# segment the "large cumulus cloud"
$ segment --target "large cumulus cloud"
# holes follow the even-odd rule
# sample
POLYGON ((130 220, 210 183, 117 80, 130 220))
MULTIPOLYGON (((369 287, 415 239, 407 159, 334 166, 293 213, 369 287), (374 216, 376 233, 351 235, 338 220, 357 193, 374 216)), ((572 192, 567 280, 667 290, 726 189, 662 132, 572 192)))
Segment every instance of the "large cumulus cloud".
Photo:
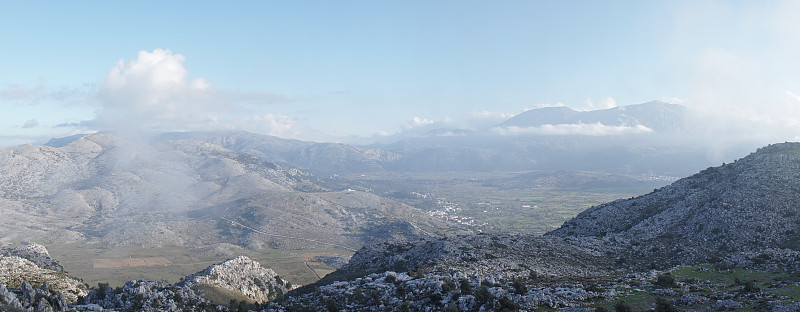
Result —
POLYGON ((134 60, 119 60, 109 72, 97 94, 97 99, 101 106, 95 119, 85 123, 88 126, 100 130, 110 130, 120 132, 127 132, 141 130, 176 131, 220 130, 243 130, 267 134, 285 136, 294 136, 292 128, 297 122, 291 117, 267 112, 270 104, 287 102, 286 98, 278 95, 264 92, 240 92, 217 88, 204 78, 189 79, 189 73, 184 65, 185 57, 166 49, 156 49, 152 51, 140 51, 134 60))

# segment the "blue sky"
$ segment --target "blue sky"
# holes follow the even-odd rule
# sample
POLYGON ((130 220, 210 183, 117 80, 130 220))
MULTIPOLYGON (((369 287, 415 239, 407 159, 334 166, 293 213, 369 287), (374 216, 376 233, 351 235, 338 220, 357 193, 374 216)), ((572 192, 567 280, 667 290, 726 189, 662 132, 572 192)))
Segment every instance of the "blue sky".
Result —
POLYGON ((3 2, 0 17, 0 146, 47 141, 49 137, 111 129, 204 130, 236 129, 305 140, 365 143, 393 139, 436 128, 482 129, 529 108, 560 105, 583 110, 663 100, 711 112, 720 118, 740 117, 800 128, 800 23, 798 2, 758 1, 263 1, 225 3, 188 1, 158 2, 67 2, 63 1, 3 2))

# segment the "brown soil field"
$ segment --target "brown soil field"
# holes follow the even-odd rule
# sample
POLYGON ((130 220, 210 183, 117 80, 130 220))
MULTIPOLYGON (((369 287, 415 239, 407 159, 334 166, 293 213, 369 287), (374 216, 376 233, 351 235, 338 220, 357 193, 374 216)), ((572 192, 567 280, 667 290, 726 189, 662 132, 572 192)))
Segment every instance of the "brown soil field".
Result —
POLYGON ((129 267, 152 266, 160 266, 172 264, 171 261, 163 257, 150 257, 146 258, 130 258, 108 259, 92 259, 93 268, 98 269, 103 269, 124 268, 129 267))

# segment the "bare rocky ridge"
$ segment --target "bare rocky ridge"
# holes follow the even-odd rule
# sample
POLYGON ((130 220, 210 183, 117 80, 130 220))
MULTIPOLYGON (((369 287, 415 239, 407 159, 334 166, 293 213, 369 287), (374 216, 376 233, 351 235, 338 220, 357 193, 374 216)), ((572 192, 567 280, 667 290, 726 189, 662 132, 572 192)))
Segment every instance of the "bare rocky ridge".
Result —
POLYGON ((600 241, 588 239, 556 238, 536 236, 461 235, 440 239, 429 239, 410 242, 373 244, 366 246, 359 251, 342 270, 346 271, 372 273, 393 270, 397 272, 410 272, 418 270, 425 273, 442 273, 453 274, 457 273, 480 276, 492 276, 499 279, 510 280, 531 275, 567 277, 608 274, 614 270, 613 265, 605 260, 605 253, 600 241))
POLYGON ((246 296, 259 303, 265 303, 282 296, 287 292, 292 289, 292 285, 287 281, 280 278, 273 270, 261 267, 259 263, 252 260, 244 256, 239 257, 211 266, 202 271, 184 278, 181 285, 185 285, 190 287, 198 285, 208 285, 222 288, 238 292, 246 296))
MULTIPOLYGON (((10 288, 22 288, 26 283, 28 288, 35 287, 30 284, 40 287, 46 284, 48 289, 52 289, 65 300, 70 303, 74 302, 80 297, 88 294, 88 289, 84 283, 61 272, 43 268, 28 260, 14 256, 0 256, 0 284, 10 288)), ((48 291, 47 295, 50 295, 48 291)))
POLYGON ((543 307, 558 308, 569 307, 581 302, 615 297, 615 290, 594 288, 589 290, 582 280, 592 276, 621 274, 606 256, 604 248, 599 240, 533 236, 464 235, 437 239, 425 239, 417 241, 375 244, 367 245, 354 255, 347 265, 316 283, 291 292, 283 305, 270 305, 267 311, 283 311, 284 307, 298 306, 309 307, 323 307, 356 311, 382 311, 387 307, 405 306, 409 310, 438 310, 448 306, 456 307, 461 311, 481 311, 543 307))
POLYGON ((717 167, 712 167, 645 195, 625 200, 620 200, 590 208, 547 235, 563 237, 589 237, 602 238, 608 245, 615 246, 626 252, 618 259, 623 262, 652 264, 663 267, 679 264, 692 264, 717 261, 738 252, 756 252, 762 249, 774 248, 796 250, 800 249, 800 214, 796 203, 800 201, 800 143, 782 143, 768 146, 732 163, 717 167))
POLYGON ((41 267, 55 271, 63 272, 64 270, 62 266, 56 260, 52 258, 47 250, 44 246, 34 243, 23 242, 20 246, 12 249, 0 249, 0 255, 11 256, 16 256, 28 260, 41 267))

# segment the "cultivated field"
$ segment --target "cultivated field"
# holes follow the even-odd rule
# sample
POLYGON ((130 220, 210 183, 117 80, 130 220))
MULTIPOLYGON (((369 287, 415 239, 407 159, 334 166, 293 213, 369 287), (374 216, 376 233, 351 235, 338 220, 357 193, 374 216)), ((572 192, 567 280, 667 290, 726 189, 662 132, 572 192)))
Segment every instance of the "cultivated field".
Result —
POLYGON ((539 171, 522 173, 485 172, 425 173, 372 173, 339 177, 341 185, 368 190, 425 210, 441 219, 461 224, 473 231, 512 234, 542 234, 557 228, 563 223, 589 207, 618 199, 645 194, 672 181, 670 177, 629 176, 587 172, 558 172, 539 171))
POLYGON ((213 264, 221 262, 239 255, 245 255, 258 262, 263 266, 272 269, 282 277, 295 284, 305 285, 318 280, 317 275, 323 276, 335 270, 335 269, 321 262, 307 261, 311 257, 322 254, 331 255, 352 254, 352 252, 337 250, 314 250, 304 251, 266 250, 258 252, 244 249, 238 250, 236 255, 226 256, 211 256, 197 253, 182 247, 168 247, 148 249, 128 246, 111 247, 79 242, 63 245, 38 242, 46 246, 52 257, 58 260, 70 275, 80 278, 91 286, 101 282, 108 283, 113 287, 120 286, 130 280, 153 280, 171 283, 178 282, 183 277, 200 271, 213 264))
POLYGON ((163 257, 131 258, 103 259, 92 259, 93 269, 109 269, 133 267, 148 266, 162 266, 172 264, 171 261, 163 257))

